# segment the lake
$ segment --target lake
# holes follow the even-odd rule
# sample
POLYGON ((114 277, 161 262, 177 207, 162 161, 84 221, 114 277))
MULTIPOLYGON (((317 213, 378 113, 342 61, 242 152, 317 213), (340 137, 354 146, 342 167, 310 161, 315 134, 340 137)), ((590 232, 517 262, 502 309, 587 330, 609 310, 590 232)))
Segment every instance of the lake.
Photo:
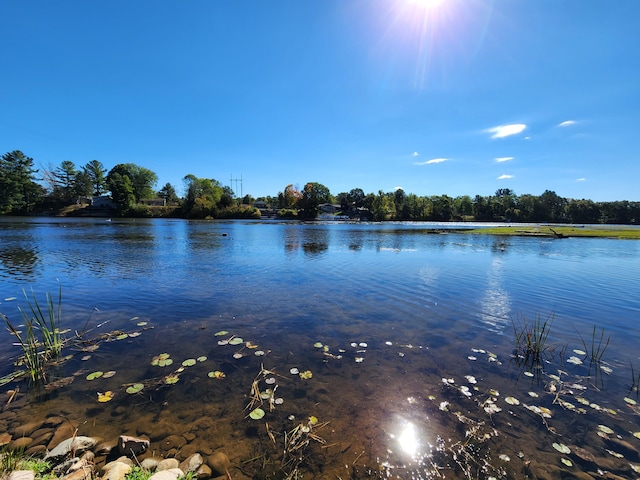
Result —
MULTIPOLYGON (((447 231, 452 225, 388 223, 315 223, 242 221, 128 220, 0 217, 0 311, 16 324, 22 321, 17 307, 28 308, 23 291, 42 302, 49 291, 56 302, 61 287, 64 326, 96 341, 70 347, 73 358, 51 371, 52 379, 74 378, 74 382, 34 399, 22 384, 20 410, 0 423, 7 431, 29 418, 58 414, 78 420, 81 434, 113 438, 122 433, 149 436, 156 456, 180 456, 187 448, 166 447, 168 437, 183 436, 194 451, 227 450, 237 475, 253 478, 367 478, 563 478, 582 472, 608 472, 625 477, 637 476, 640 427, 637 385, 640 368, 640 242, 595 238, 500 237, 447 231), (515 336, 538 322, 550 328, 542 358, 536 363, 514 355, 515 336), (85 379, 93 371, 116 371, 110 378, 85 379), (97 394, 112 391, 113 400, 100 404, 97 394), (144 389, 129 395, 126 388, 140 382, 144 389)), ((7 331, 0 345, 1 375, 8 375, 20 351, 7 331)), ((17 386, 14 381, 0 388, 3 393, 17 386)))

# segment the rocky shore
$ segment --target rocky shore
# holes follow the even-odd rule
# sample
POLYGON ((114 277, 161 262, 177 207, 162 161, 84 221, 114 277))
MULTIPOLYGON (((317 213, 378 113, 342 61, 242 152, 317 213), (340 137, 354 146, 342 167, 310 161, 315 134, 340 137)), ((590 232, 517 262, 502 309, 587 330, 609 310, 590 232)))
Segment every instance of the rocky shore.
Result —
MULTIPOLYGON (((135 467, 150 473, 153 480, 176 480, 180 478, 225 480, 249 478, 232 465, 226 453, 220 450, 214 451, 202 445, 195 447, 195 434, 170 435, 153 447, 149 438, 121 435, 113 439, 104 439, 82 435, 78 423, 59 416, 50 416, 43 420, 31 422, 17 426, 12 433, 0 433, 0 445, 3 449, 24 452, 23 456, 43 459, 53 467, 53 472, 58 478, 66 480, 86 480, 98 478, 105 480, 123 480, 135 467)), ((35 472, 27 470, 17 470, 10 473, 8 480, 34 480, 35 472)))

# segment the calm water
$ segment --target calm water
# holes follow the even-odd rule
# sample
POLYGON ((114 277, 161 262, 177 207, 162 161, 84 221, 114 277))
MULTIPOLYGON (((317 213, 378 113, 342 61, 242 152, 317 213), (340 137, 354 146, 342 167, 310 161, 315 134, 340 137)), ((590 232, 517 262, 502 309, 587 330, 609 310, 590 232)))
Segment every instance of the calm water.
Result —
MULTIPOLYGON (((639 460, 598 434, 598 424, 612 428, 617 439, 640 449, 640 423, 633 400, 631 365, 640 373, 640 242, 602 239, 569 239, 515 238, 430 233, 423 224, 319 224, 240 222, 189 222, 180 220, 0 219, 0 311, 18 323, 18 306, 26 306, 22 289, 33 290, 39 298, 62 287, 65 326, 80 330, 88 319, 93 336, 114 332, 142 332, 139 336, 105 342, 87 361, 81 351, 56 373, 60 378, 75 374, 77 381, 24 408, 25 416, 69 411, 105 436, 127 433, 149 435, 162 455, 161 439, 171 434, 194 433, 198 444, 237 452, 232 460, 248 477, 281 465, 264 424, 267 420, 277 443, 284 440, 282 434, 313 415, 328 424, 316 432, 327 444, 311 441, 301 470, 309 478, 387 478, 544 477, 561 478, 569 472, 607 470, 625 476, 639 460), (556 348, 540 370, 519 366, 512 358, 514 321, 554 318, 548 343, 556 348), (275 371, 278 403, 260 422, 246 418, 252 381, 258 376, 260 390, 267 389, 260 367, 275 371), (571 357, 586 358, 573 350, 590 350, 594 324, 610 339, 602 368, 570 362, 571 357), (585 448, 598 458, 595 464, 581 463, 575 454, 559 454, 552 443, 585 448), (163 377, 178 368, 184 359, 208 357, 180 373, 176 385, 163 386, 163 377), (116 370, 115 377, 89 382, 83 377, 94 370, 116 370), (152 357, 166 351, 176 362, 170 367, 151 366, 152 357), (128 395, 123 391, 129 383, 145 382, 144 394, 128 395), (236 335, 258 348, 217 344, 236 335), (96 392, 115 391, 112 402, 97 403, 96 392), (304 380, 289 369, 310 370, 314 377, 304 380), (225 371, 226 379, 210 379, 208 371, 225 371)), ((0 346, 5 375, 17 353, 7 332, 0 346)))

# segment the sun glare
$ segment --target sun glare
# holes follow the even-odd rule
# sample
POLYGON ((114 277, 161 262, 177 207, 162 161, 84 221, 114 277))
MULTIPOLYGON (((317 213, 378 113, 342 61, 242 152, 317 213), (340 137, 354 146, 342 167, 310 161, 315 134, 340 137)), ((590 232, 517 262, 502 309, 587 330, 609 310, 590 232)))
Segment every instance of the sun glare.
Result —
POLYGON ((407 0, 409 3, 418 7, 426 9, 431 9, 436 8, 444 3, 445 0, 407 0))

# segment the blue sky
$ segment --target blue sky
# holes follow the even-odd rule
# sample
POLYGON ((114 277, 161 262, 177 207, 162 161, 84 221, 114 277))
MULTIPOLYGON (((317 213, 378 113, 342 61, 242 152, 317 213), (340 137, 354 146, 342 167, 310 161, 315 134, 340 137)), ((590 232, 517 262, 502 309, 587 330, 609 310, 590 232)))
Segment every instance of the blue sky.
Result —
POLYGON ((597 200, 639 200, 640 158, 640 0, 290 0, 93 1, 46 1, 0 2, 2 25, 0 92, 0 153, 20 149, 42 167, 72 160, 78 167, 96 158, 109 169, 118 163, 132 162, 157 172, 160 186, 169 181, 182 191, 182 178, 190 173, 236 187, 229 179, 242 177, 243 194, 275 195, 289 184, 322 183, 334 194, 360 187, 366 192, 391 191, 398 187, 419 195, 491 195, 500 187, 538 195, 548 188, 565 197, 597 200))

